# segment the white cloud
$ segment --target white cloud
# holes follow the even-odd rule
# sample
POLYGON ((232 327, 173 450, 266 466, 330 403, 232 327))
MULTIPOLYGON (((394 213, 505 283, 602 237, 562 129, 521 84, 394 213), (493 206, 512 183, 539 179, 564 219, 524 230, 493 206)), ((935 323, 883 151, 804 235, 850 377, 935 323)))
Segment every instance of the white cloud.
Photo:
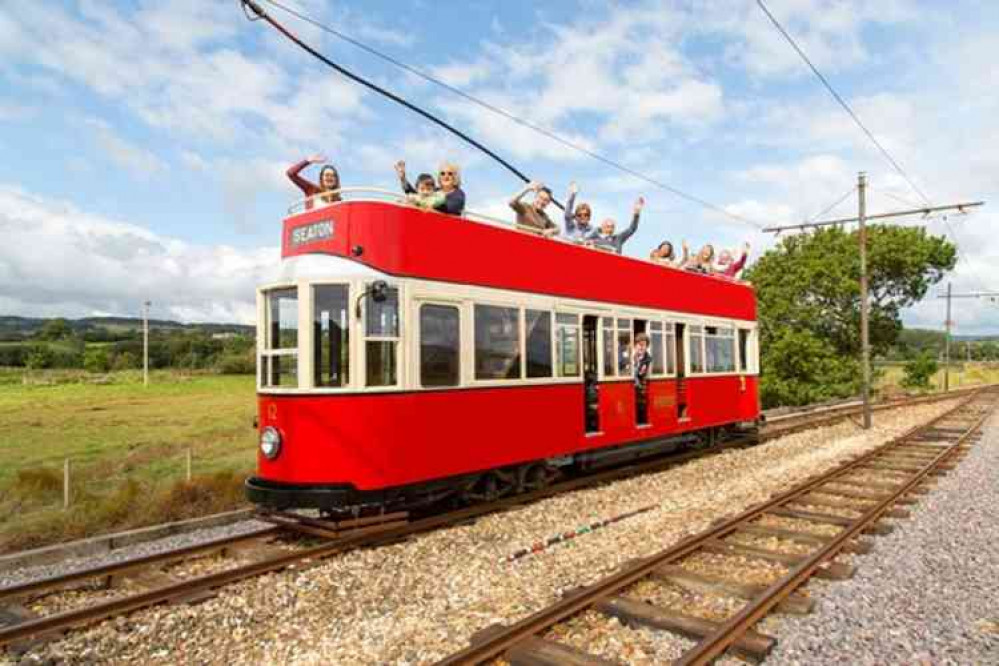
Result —
POLYGON ((166 163, 159 157, 151 152, 126 140, 107 123, 99 119, 91 118, 84 122, 99 148, 116 164, 126 170, 139 179, 146 179, 157 173, 165 171, 167 167, 166 163))
POLYGON ((97 313, 134 314, 142 300, 152 300, 159 315, 191 321, 230 321, 250 323, 255 319, 254 288, 277 274, 280 253, 275 246, 244 250, 224 245, 210 246, 190 244, 175 238, 162 236, 134 224, 106 219, 80 210, 65 202, 45 200, 8 185, 0 185, 0 234, 5 240, 0 246, 0 301, 6 311, 25 314, 82 316, 97 313))

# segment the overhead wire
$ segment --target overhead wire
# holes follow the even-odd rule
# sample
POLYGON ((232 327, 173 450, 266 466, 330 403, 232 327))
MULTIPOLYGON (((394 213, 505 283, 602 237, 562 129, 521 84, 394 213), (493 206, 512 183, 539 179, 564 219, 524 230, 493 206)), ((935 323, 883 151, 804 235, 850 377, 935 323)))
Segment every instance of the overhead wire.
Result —
POLYGON ((832 96, 876 147, 894 169, 919 196, 927 204, 931 203, 929 199, 913 181, 901 166, 866 126, 850 106, 833 87, 828 80, 818 69, 804 51, 770 11, 762 0, 756 0, 759 7, 807 65, 832 96))
POLYGON ((854 186, 834 202, 812 217, 807 219, 806 222, 810 224, 815 222, 820 218, 824 216, 842 203, 856 191, 858 187, 854 186))
MULTIPOLYGON (((656 179, 561 136, 553 131, 531 122, 464 91, 422 70, 397 59, 276 0, 263 0, 271 5, 390 64, 428 82, 438 86, 467 101, 532 131, 541 134, 565 147, 585 155, 608 166, 704 208, 721 214, 733 220, 761 229, 765 226, 758 222, 656 179)), ((322 57, 312 49, 308 49, 315 56, 322 57)), ((418 111, 427 118, 427 112, 418 111)), ((443 122, 434 120, 439 126, 443 122)), ((245 6, 247 0, 240 0, 245 6)))

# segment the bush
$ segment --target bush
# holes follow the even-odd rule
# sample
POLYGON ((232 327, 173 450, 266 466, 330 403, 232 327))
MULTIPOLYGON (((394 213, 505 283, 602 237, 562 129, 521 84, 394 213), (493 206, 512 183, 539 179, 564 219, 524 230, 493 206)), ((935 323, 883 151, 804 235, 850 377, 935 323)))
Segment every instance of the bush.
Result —
POLYGON ((98 347, 89 349, 85 352, 83 365, 85 370, 92 373, 105 373, 109 371, 111 367, 110 358, 106 349, 98 347))
POLYGON ((226 354, 220 357, 216 365, 216 369, 222 374, 255 374, 256 370, 256 356, 254 350, 250 349, 242 353, 232 353, 226 354))
POLYGON ((938 365, 935 357, 932 352, 927 351, 919 354, 906 362, 903 367, 904 376, 902 382, 903 386, 914 389, 930 389, 930 378, 938 371, 938 365))
POLYGON ((116 354, 112 362, 112 368, 116 371, 133 369, 137 369, 141 367, 141 363, 137 356, 130 352, 126 351, 121 353, 116 354))
POLYGON ((27 354, 25 361, 26 368, 35 369, 41 369, 53 367, 54 355, 50 347, 44 344, 37 344, 31 346, 27 354))
POLYGON ((0 345, 0 366, 13 367, 24 367, 28 356, 28 349, 25 345, 15 344, 9 345, 0 345))

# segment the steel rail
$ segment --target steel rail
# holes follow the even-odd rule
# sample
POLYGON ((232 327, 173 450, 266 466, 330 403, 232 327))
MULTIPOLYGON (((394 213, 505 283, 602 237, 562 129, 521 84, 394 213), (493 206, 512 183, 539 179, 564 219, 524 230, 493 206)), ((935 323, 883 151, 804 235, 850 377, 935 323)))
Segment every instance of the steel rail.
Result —
MULTIPOLYGON (((943 461, 953 456, 957 450, 982 424, 994 411, 994 403, 955 442, 944 448, 918 471, 914 473, 892 494, 875 504, 854 521, 852 525, 843 529, 826 545, 818 549, 805 560, 792 568, 786 576, 770 585, 760 596, 724 622, 710 635, 701 640, 696 646, 685 653, 675 662, 676 666, 698 666, 709 663, 724 652, 742 635, 769 613, 771 609, 812 576, 821 564, 835 556, 845 544, 860 534, 862 530, 875 522, 900 498, 917 486, 943 461)), ((972 402, 973 398, 960 405, 959 410, 972 402)))
POLYGON ((943 420, 967 406, 979 393, 975 393, 950 410, 926 423, 914 427, 881 446, 858 457, 841 466, 813 478, 760 504, 750 507, 736 516, 703 532, 687 537, 668 549, 638 561, 585 588, 575 591, 558 602, 493 634, 481 636, 478 642, 438 662, 438 666, 450 666, 460 664, 478 664, 501 657, 507 649, 590 607, 595 603, 624 589, 648 576, 654 569, 696 552, 707 542, 722 538, 772 508, 789 502, 822 486, 925 430, 931 429, 943 420))

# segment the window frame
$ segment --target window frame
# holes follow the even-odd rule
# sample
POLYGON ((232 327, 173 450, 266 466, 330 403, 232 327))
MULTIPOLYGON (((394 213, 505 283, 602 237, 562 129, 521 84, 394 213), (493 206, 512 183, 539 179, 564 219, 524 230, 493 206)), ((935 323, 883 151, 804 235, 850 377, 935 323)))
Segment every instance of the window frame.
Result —
POLYGON ((261 393, 288 393, 297 392, 305 388, 311 387, 312 379, 308 376, 309 360, 301 352, 304 340, 311 340, 311 318, 306 319, 307 312, 303 312, 303 288, 302 281, 266 284, 257 290, 257 310, 256 379, 257 391, 261 393), (274 291, 294 291, 297 305, 296 314, 296 346, 284 348, 268 348, 272 321, 269 297, 274 291), (272 359, 276 357, 295 358, 295 371, 297 382, 292 386, 276 386, 265 384, 263 380, 270 377, 272 359))
POLYGON ((370 296, 367 292, 377 279, 367 277, 355 282, 357 293, 352 295, 351 304, 360 303, 360 316, 355 316, 355 327, 359 330, 355 336, 357 340, 357 374, 351 374, 351 381, 355 390, 369 392, 399 391, 407 386, 406 367, 403 342, 407 332, 404 314, 406 310, 406 292, 404 283, 388 282, 388 288, 397 290, 397 308, 396 315, 398 320, 396 336, 373 335, 369 336, 367 332, 368 302, 370 296), (368 342, 383 342, 394 343, 395 355, 395 380, 394 384, 376 385, 368 385, 368 355, 367 350, 368 342))
POLYGON ((465 316, 462 302, 425 298, 421 298, 414 301, 414 343, 415 350, 413 357, 415 361, 414 389, 419 390, 435 391, 459 389, 465 386, 466 351, 465 316), (422 320, 423 310, 425 306, 454 309, 458 317, 457 380, 455 384, 443 385, 424 385, 423 380, 423 335, 422 320))

